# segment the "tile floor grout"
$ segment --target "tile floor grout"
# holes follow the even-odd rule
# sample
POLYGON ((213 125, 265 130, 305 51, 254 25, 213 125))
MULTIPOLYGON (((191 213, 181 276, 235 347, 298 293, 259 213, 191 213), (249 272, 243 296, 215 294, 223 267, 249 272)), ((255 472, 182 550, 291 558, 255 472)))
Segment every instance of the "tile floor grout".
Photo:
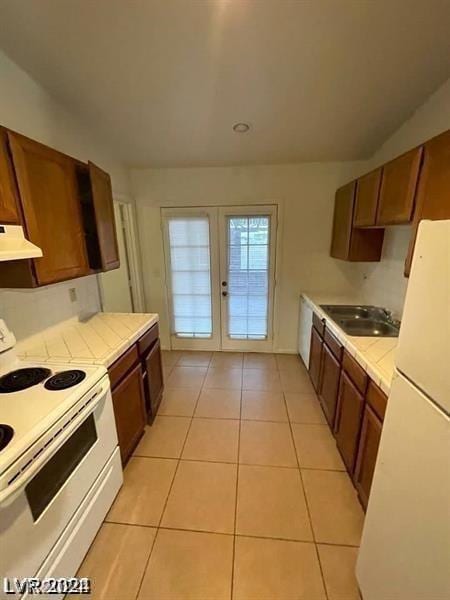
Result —
POLYGON ((234 523, 233 548, 232 554, 231 577, 231 591, 230 596, 231 600, 233 599, 234 587, 235 563, 236 541, 237 518, 238 506, 239 482, 239 463, 240 449, 241 427, 242 405, 242 389, 240 395, 240 412, 238 432, 237 460, 236 475, 236 485, 235 500, 234 523))
MULTIPOLYGON (((323 589, 325 600, 331 600, 319 551, 319 546, 356 549, 358 545, 318 541, 316 535, 303 477, 301 471, 319 471, 337 473, 348 473, 345 469, 306 467, 301 467, 293 430, 293 425, 319 425, 328 429, 327 423, 291 420, 286 395, 291 394, 317 397, 315 391, 286 391, 280 378, 280 390, 262 389, 244 389, 243 371, 247 370, 279 372, 288 371, 300 373, 303 378, 304 365, 295 365, 280 369, 274 354, 275 368, 267 365, 258 367, 252 366, 245 367, 244 357, 240 367, 232 366, 213 367, 213 352, 207 365, 179 364, 182 354, 169 369, 164 364, 165 376, 167 381, 175 367, 192 368, 204 368, 200 386, 166 386, 166 390, 185 390, 196 394, 195 403, 191 414, 158 414, 158 417, 179 418, 190 419, 178 456, 172 457, 133 453, 132 458, 177 461, 164 501, 157 525, 146 525, 116 521, 108 521, 108 523, 132 527, 144 527, 154 530, 155 534, 141 575, 135 598, 140 596, 161 531, 174 531, 233 537, 231 563, 230 599, 234 599, 236 572, 236 541, 241 538, 314 545, 315 556, 323 589), (298 470, 303 498, 306 508, 312 539, 298 539, 268 535, 259 535, 238 533, 239 478, 240 466, 273 469, 298 470), (172 491, 182 462, 235 465, 234 524, 232 533, 162 525, 172 491), (240 462, 241 438, 243 422, 288 425, 296 466, 259 464, 240 462), (236 421, 238 425, 237 446, 237 457, 235 462, 231 461, 189 458, 183 456, 194 421, 203 419, 213 421, 236 421), (247 391, 280 395, 287 416, 286 420, 251 418, 243 418, 243 395, 247 391), (215 390, 239 392, 239 418, 196 415, 202 393, 206 390, 210 392, 215 390), (231 370, 242 370, 240 388, 219 387, 205 387, 208 374, 214 367, 222 371, 231 370)), ((305 380, 310 381, 305 370, 305 380)))
POLYGON ((188 528, 168 526, 169 525, 152 525, 108 520, 107 523, 116 525, 152 529, 156 531, 162 530, 173 531, 210 534, 231 537, 238 537, 256 539, 282 541, 297 543, 308 544, 319 546, 324 545, 334 547, 359 548, 359 545, 354 545, 342 543, 336 543, 320 541, 316 541, 309 539, 303 539, 264 535, 259 535, 247 533, 232 533, 220 531, 188 528))
MULTIPOLYGON (((136 596, 135 595, 136 600, 139 596, 145 577, 151 558, 152 552, 157 540, 160 528, 167 505, 171 491, 173 487, 178 469, 181 461, 181 455, 184 449, 189 433, 190 429, 192 425, 193 417, 191 417, 190 421, 181 450, 180 454, 180 458, 178 459, 166 497, 160 517, 158 524, 156 527, 156 531, 152 546, 147 560, 144 568, 142 576, 136 596)), ((194 411, 198 403, 202 387, 198 394, 194 411)))

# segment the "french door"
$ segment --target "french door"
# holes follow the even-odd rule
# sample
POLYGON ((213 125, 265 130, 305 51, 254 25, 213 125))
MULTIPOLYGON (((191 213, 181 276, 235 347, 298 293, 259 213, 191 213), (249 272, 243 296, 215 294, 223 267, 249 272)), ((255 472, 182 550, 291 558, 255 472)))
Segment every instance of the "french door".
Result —
POLYGON ((276 205, 257 206, 206 207, 198 208, 162 209, 167 287, 168 291, 171 327, 171 344, 174 349, 271 351, 273 342, 273 312, 277 212, 276 205))

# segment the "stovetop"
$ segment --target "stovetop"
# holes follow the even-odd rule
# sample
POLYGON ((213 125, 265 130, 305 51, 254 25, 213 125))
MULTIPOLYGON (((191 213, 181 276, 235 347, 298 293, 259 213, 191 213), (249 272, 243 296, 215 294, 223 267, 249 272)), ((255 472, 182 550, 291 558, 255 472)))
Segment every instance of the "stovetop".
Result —
POLYGON ((7 361, 1 355, 0 370, 0 473, 7 468, 93 387, 107 374, 105 367, 98 365, 80 365, 56 363, 29 363, 18 359, 12 353, 7 361))

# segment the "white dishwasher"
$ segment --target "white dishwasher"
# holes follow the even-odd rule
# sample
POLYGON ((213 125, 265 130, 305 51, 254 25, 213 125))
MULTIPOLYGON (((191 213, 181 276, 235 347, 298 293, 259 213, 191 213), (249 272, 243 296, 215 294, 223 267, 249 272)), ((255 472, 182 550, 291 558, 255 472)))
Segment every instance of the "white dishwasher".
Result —
POLYGON ((311 330, 312 326, 313 310, 309 303, 305 300, 303 296, 300 296, 299 313, 298 349, 298 351, 306 367, 309 368, 310 345, 311 339, 311 330))

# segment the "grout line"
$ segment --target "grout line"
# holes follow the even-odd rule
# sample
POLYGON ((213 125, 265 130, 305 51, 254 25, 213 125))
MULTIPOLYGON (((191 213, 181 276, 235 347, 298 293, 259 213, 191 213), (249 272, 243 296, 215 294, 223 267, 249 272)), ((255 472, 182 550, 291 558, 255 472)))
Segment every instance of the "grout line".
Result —
POLYGON ((200 462, 216 464, 236 465, 240 466, 253 467, 270 468, 307 471, 314 471, 338 473, 346 473, 345 469, 331 469, 311 467, 304 467, 268 464, 250 463, 242 462, 242 463, 223 460, 216 460, 201 458, 195 458, 159 456, 154 455, 150 456, 147 455, 133 454, 132 457, 138 458, 184 462, 200 462))
MULTIPOLYGON (((191 416, 190 422, 186 434, 177 463, 173 476, 164 504, 157 527, 157 531, 155 536, 155 540, 148 558, 146 563, 136 596, 138 598, 147 570, 150 560, 154 545, 155 545, 167 505, 169 498, 171 492, 174 484, 181 460, 181 456, 184 450, 190 430, 192 425, 193 417, 191 416)), ((197 406, 203 385, 206 378, 205 374, 199 393, 198 393, 194 409, 194 413, 197 406)))
MULTIPOLYGON (((295 439, 293 433, 292 423, 289 421, 289 426, 291 435, 291 439, 295 450, 295 453, 299 471, 302 488, 306 507, 311 529, 313 539, 317 558, 322 580, 324 590, 326 598, 328 600, 328 595, 323 571, 320 559, 318 550, 316 537, 311 516, 311 513, 304 484, 302 473, 295 443, 295 439)), ((287 404, 286 400, 285 393, 283 393, 284 402, 287 410, 287 404)))
POLYGON ((239 479, 239 472, 240 468, 239 464, 240 450, 241 426, 242 420, 241 421, 242 413, 242 390, 241 388, 240 397, 240 410, 239 421, 238 438, 237 457, 236 480, 235 504, 234 519, 234 533, 233 537, 232 560, 231 582, 230 591, 230 596, 231 600, 232 600, 234 591, 234 582, 235 560, 236 538, 237 519, 238 503, 239 479))
POLYGON ((359 548, 359 545, 353 545, 345 543, 337 543, 321 541, 314 541, 310 539, 302 539, 253 534, 249 533, 235 533, 219 531, 177 527, 165 525, 166 526, 149 525, 145 524, 129 523, 118 521, 109 521, 106 523, 123 526, 146 528, 157 531, 162 530, 186 532, 202 533, 226 536, 230 537, 232 536, 245 538, 271 540, 313 544, 316 545, 322 545, 334 547, 359 548))

